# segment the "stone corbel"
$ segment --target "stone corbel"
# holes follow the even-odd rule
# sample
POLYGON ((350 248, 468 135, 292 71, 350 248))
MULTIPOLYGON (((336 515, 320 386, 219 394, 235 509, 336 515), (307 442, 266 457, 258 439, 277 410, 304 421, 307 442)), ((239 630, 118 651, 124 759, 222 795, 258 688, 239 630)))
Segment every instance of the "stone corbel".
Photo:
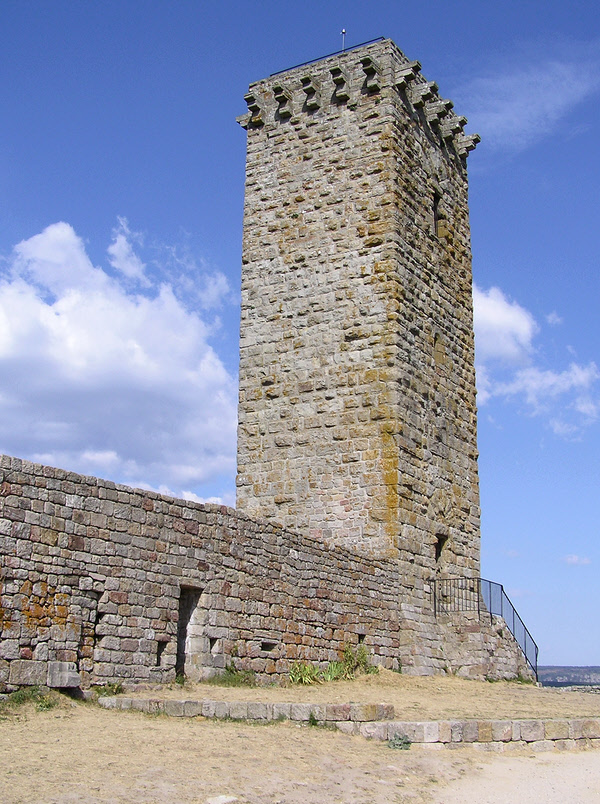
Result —
POLYGON ((410 87, 410 99, 414 108, 422 108, 427 101, 431 100, 436 96, 438 89, 438 85, 434 82, 424 82, 426 83, 414 84, 410 87))
POLYGON ((276 112, 280 119, 289 119, 292 115, 292 97, 289 91, 281 85, 278 84, 273 87, 273 91, 275 99, 278 105, 276 112))
POLYGON ((469 152, 475 149, 477 145, 481 140, 480 134, 474 134, 466 135, 464 134, 457 138, 456 149, 460 156, 467 156, 469 152))
POLYGON ((450 114, 441 122, 440 129, 442 136, 445 140, 450 140, 463 131, 464 126, 467 122, 466 118, 462 116, 458 116, 455 114, 450 114))
POLYGON ((305 76, 301 80, 303 92, 306 94, 306 98, 305 105, 307 109, 313 111, 319 108, 321 104, 320 97, 320 87, 317 81, 309 76, 305 76))
POLYGON ((395 88, 400 91, 405 90, 411 82, 415 80, 421 69, 421 64, 417 61, 413 61, 398 72, 396 77, 395 88))
POLYGON ((379 92, 381 88, 380 75, 380 71, 378 66, 370 56, 366 56, 361 59, 361 63, 366 77, 365 85, 368 92, 373 93, 379 92))
POLYGON ((453 107, 453 101, 441 99, 427 104, 426 103, 425 110, 426 119, 431 123, 438 123, 442 118, 446 117, 453 107))
POLYGON ((252 93, 247 93, 244 97, 248 107, 248 111, 246 114, 236 118, 238 123, 244 128, 250 128, 263 126, 264 122, 262 110, 255 97, 252 93))
POLYGON ((346 73, 339 67, 335 67, 330 70, 333 81, 335 85, 334 98, 335 101, 341 103, 347 102, 350 98, 349 89, 349 82, 346 73))

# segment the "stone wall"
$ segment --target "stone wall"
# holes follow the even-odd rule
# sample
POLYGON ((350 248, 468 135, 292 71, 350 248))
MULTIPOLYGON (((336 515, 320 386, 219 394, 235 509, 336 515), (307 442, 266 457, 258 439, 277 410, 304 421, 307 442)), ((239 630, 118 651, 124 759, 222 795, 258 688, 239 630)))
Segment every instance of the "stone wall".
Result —
POLYGON ((112 681, 173 681, 178 657, 178 624, 185 617, 185 673, 196 679, 221 671, 227 664, 255 671, 260 678, 282 678, 295 660, 323 663, 340 658, 344 646, 364 643, 374 663, 411 673, 456 672, 475 677, 517 674, 519 652, 512 638, 505 639, 482 637, 488 627, 463 620, 449 625, 436 622, 430 605, 419 611, 415 601, 408 617, 397 603, 400 598, 411 599, 411 589, 404 586, 397 561, 365 557, 248 517, 225 507, 183 501, 4 456, 0 460, 0 685, 46 683, 52 686, 84 686, 112 681), (478 633, 465 646, 461 626, 478 633), (181 600, 192 601, 192 610, 186 612, 181 600))
MULTIPOLYGON (((430 577, 479 576, 479 516, 470 244, 465 156, 477 140, 464 134, 462 118, 389 39, 275 75, 251 85, 247 97, 249 112, 239 120, 247 130, 247 164, 244 217, 237 508, 333 543, 384 556, 396 555, 410 587, 421 592, 430 577)), ((407 615, 426 604, 412 597, 401 601, 407 615)))
POLYGON ((180 589, 197 589, 198 605, 189 624, 187 674, 195 678, 216 672, 230 662, 263 675, 281 676, 296 659, 325 662, 339 657, 344 645, 363 642, 376 663, 391 668, 398 667, 398 572, 396 564, 359 558, 344 551, 334 553, 319 542, 262 522, 255 522, 229 508, 182 501, 3 456, 1 460, 0 501, 0 682, 42 683, 49 662, 67 662, 81 673, 82 684, 120 679, 166 681, 175 678, 180 589))

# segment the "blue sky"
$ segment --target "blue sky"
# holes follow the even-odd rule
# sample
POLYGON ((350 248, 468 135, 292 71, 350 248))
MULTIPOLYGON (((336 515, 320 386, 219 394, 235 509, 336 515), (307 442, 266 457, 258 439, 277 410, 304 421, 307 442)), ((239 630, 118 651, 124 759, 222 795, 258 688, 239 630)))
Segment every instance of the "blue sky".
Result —
POLYGON ((349 46, 382 35, 392 38, 469 120, 468 131, 483 135, 469 162, 477 341, 483 576, 503 583, 540 646, 542 664, 600 664, 600 622, 596 615, 600 542, 598 511, 600 468, 600 270, 597 244, 600 176, 600 16, 594 2, 385 2, 156 2, 51 3, 4 0, 1 6, 0 247, 0 451, 194 499, 234 501, 238 320, 245 133, 236 123, 248 84, 273 72, 339 49, 344 26, 349 46))

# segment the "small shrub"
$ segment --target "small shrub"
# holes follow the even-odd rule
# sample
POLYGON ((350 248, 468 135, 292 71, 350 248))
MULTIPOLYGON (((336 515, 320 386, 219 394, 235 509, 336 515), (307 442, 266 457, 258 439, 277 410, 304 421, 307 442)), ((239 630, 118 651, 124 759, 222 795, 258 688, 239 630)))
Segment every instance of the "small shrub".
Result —
POLYGON ((313 726, 314 727, 319 726, 319 722, 313 711, 311 711, 309 715, 309 721, 308 719, 309 726, 313 726))
POLYGON ((405 735, 396 735, 388 740, 388 747, 398 750, 409 750, 411 746, 411 742, 409 738, 405 735))
POLYGON ((321 674, 318 668, 313 664, 306 662, 295 662, 290 669, 289 676, 291 684, 297 684, 310 685, 322 682, 321 674))
POLYGON ((256 677, 254 671, 250 670, 241 670, 237 669, 231 664, 226 666, 224 673, 212 677, 207 680, 207 683, 215 686, 236 687, 252 687, 256 686, 256 677))
POLYGON ((342 662, 336 661, 331 661, 323 673, 323 680, 327 682, 335 681, 340 679, 344 677, 344 666, 342 662))
POLYGON ((22 705, 29 703, 35 704, 37 711, 47 711, 52 709, 59 704, 59 699, 56 693, 45 692, 41 690, 36 686, 30 687, 23 687, 10 694, 3 702, 4 707, 9 708, 22 705))
POLYGON ((112 696, 121 694, 125 691, 121 682, 111 682, 101 686, 98 690, 98 696, 101 697, 112 696))

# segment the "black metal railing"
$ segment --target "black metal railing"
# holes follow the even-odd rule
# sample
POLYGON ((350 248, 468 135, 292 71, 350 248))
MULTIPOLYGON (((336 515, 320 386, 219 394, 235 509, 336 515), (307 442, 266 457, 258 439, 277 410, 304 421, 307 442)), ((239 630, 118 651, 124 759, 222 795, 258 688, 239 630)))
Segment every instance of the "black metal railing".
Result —
POLYGON ((479 578, 452 578, 450 579, 436 579, 433 583, 433 605, 435 615, 456 612, 476 612, 479 618, 483 612, 493 621, 493 616, 501 616, 521 649, 528 663, 537 677, 538 647, 506 593, 502 584, 479 578))

